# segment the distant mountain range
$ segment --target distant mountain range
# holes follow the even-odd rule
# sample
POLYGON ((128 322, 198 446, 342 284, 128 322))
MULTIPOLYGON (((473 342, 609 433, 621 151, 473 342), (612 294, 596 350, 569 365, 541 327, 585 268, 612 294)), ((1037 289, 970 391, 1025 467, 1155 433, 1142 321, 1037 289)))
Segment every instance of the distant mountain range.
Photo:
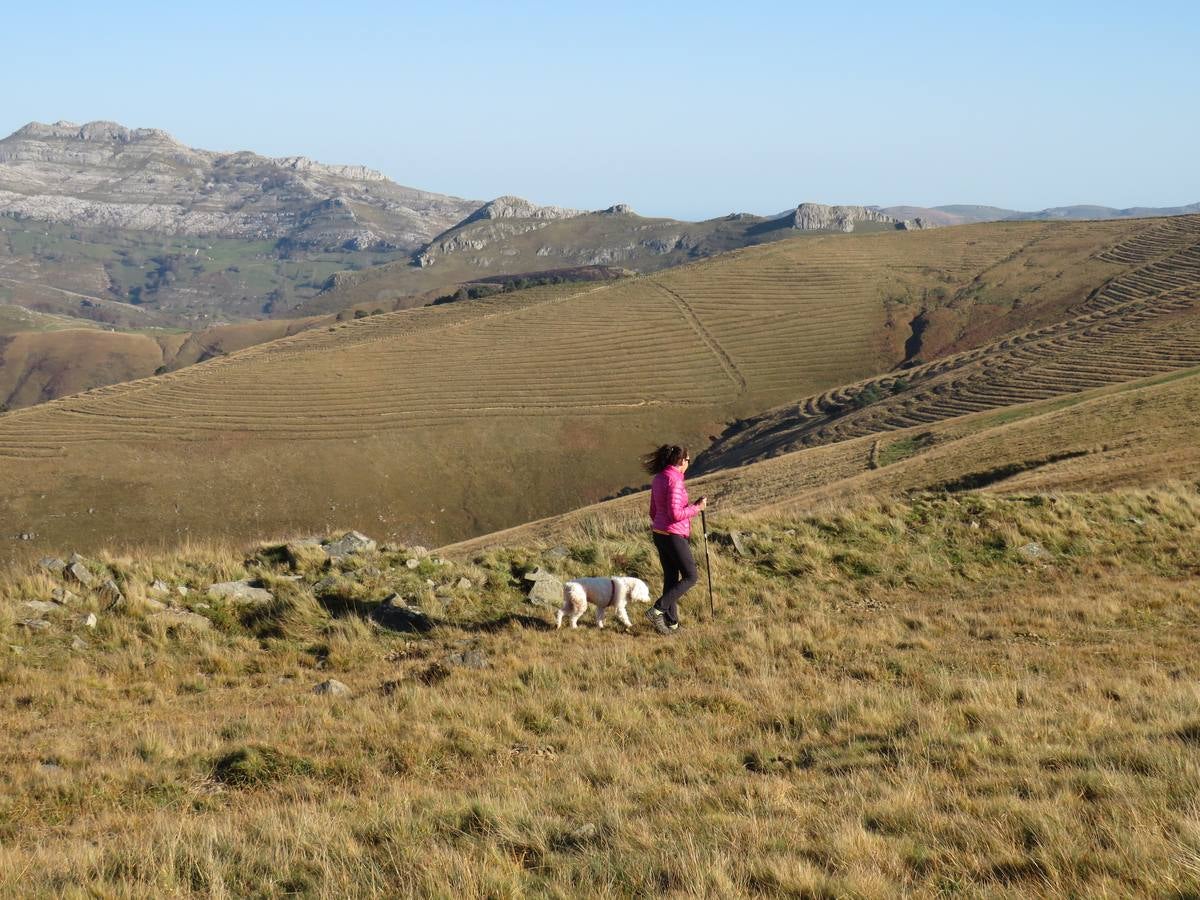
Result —
POLYGON ((161 130, 100 121, 80 125, 62 121, 51 124, 30 123, 0 142, 0 307, 21 307, 51 316, 83 318, 117 327, 166 327, 202 330, 220 323, 335 313, 353 306, 364 312, 420 305, 479 281, 564 272, 586 277, 589 266, 648 273, 742 247, 811 232, 907 230, 1008 219, 1082 219, 1169 215, 1200 210, 1200 204, 1166 209, 1077 206, 1025 212, 987 206, 845 206, 804 203, 771 217, 739 213, 700 222, 641 217, 622 203, 594 212, 535 204, 510 195, 483 202, 402 187, 365 166, 324 164, 299 156, 273 158, 245 151, 222 153, 188 147, 161 130))
POLYGON ((1184 206, 1168 207, 1136 207, 1121 209, 1095 205, 1078 205, 1048 208, 1038 211, 1019 211, 984 205, 947 205, 934 207, 896 206, 881 208, 880 211, 895 218, 910 219, 920 218, 931 225, 948 226, 993 221, 1020 220, 1098 220, 1155 217, 1192 214, 1200 212, 1200 202, 1184 206))

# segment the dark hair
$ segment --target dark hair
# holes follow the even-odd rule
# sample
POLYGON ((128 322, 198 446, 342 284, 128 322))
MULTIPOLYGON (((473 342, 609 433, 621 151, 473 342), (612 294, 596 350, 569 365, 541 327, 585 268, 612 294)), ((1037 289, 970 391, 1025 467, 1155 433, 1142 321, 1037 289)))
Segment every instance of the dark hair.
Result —
POLYGON ((657 474, 672 465, 677 465, 686 459, 690 459, 690 455, 686 447, 675 445, 662 445, 655 450, 642 456, 641 461, 644 468, 649 474, 657 474))

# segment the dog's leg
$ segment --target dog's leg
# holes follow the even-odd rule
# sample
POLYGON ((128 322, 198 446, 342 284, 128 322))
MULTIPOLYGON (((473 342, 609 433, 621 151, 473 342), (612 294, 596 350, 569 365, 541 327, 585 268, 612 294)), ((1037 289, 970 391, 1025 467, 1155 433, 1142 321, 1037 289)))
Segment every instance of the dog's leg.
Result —
POLYGON ((632 624, 627 613, 626 602, 622 597, 618 604, 616 613, 618 618, 624 626, 628 629, 632 628, 632 624))
POLYGON ((603 630, 607 611, 607 606, 597 606, 596 620, 598 629, 599 628, 603 630))
POLYGON ((556 623, 555 625, 556 629, 560 629, 563 621, 565 610, 560 608, 560 609, 556 611, 556 623))

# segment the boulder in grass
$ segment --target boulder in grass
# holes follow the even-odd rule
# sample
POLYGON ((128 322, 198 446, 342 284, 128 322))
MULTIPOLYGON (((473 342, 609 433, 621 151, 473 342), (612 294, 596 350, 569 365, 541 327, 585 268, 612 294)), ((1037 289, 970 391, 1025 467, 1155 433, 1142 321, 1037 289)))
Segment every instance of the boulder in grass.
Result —
POLYGON ((91 589, 96 584, 96 579, 81 561, 70 562, 66 569, 66 574, 72 579, 85 588, 91 589))
POLYGON ((377 545, 374 540, 356 531, 350 531, 338 539, 325 544, 325 551, 331 559, 339 559, 347 556, 376 551, 377 545))
POLYGON ((45 557, 38 561, 38 567, 47 572, 54 575, 61 575, 67 569, 67 564, 64 560, 54 557, 45 557))
POLYGON ((399 594, 392 594, 381 602, 370 614, 370 618, 380 626, 391 631, 404 632, 427 632, 432 628, 434 623, 421 609, 408 604, 399 594))
POLYGON ((22 604, 23 608, 35 615, 44 615, 59 609, 58 604, 50 602, 33 600, 34 601, 27 601, 22 604))
POLYGON ((80 620, 82 625, 90 629, 95 629, 98 624, 98 619, 95 613, 90 612, 80 620))
POLYGON ((1044 559, 1051 555, 1039 542, 1034 541, 1022 546, 1017 551, 1025 560, 1034 561, 1044 559))
POLYGON ((101 585, 97 592, 101 598, 107 603, 107 608, 112 609, 125 604, 125 598, 120 588, 113 579, 106 579, 101 585))
POLYGON ((557 577, 543 572, 539 569, 535 573, 527 574, 525 578, 534 582, 526 597, 532 605, 554 608, 561 606, 563 601, 563 582, 557 577))
POLYGON ((148 620, 158 622, 167 627, 180 627, 194 631, 208 631, 211 627, 210 620, 201 615, 185 610, 168 609, 156 612, 148 616, 148 620))
POLYGON ((274 596, 268 591, 262 588, 254 586, 249 580, 236 581, 212 584, 206 589, 209 595, 241 604, 257 604, 270 602, 274 600, 274 596))
POLYGON ((51 599, 57 603, 67 605, 75 603, 79 597, 71 591, 65 588, 55 588, 51 593, 51 599))
POLYGON ((17 621, 17 625, 33 631, 41 631, 48 630, 51 626, 47 620, 38 618, 28 618, 17 621))
POLYGON ((149 591, 159 595, 165 595, 171 592, 170 586, 161 580, 155 580, 149 587, 149 591))
POLYGON ((349 687, 343 683, 334 679, 329 679, 313 687, 313 693, 321 695, 338 696, 348 696, 351 692, 349 687))

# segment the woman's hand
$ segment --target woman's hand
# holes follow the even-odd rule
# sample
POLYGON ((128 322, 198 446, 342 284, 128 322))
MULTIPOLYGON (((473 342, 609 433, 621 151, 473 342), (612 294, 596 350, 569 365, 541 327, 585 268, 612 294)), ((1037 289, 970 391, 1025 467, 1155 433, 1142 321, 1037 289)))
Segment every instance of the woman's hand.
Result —
POLYGON ((707 506, 707 497, 701 497, 696 505, 699 510, 702 511, 706 510, 707 506))

